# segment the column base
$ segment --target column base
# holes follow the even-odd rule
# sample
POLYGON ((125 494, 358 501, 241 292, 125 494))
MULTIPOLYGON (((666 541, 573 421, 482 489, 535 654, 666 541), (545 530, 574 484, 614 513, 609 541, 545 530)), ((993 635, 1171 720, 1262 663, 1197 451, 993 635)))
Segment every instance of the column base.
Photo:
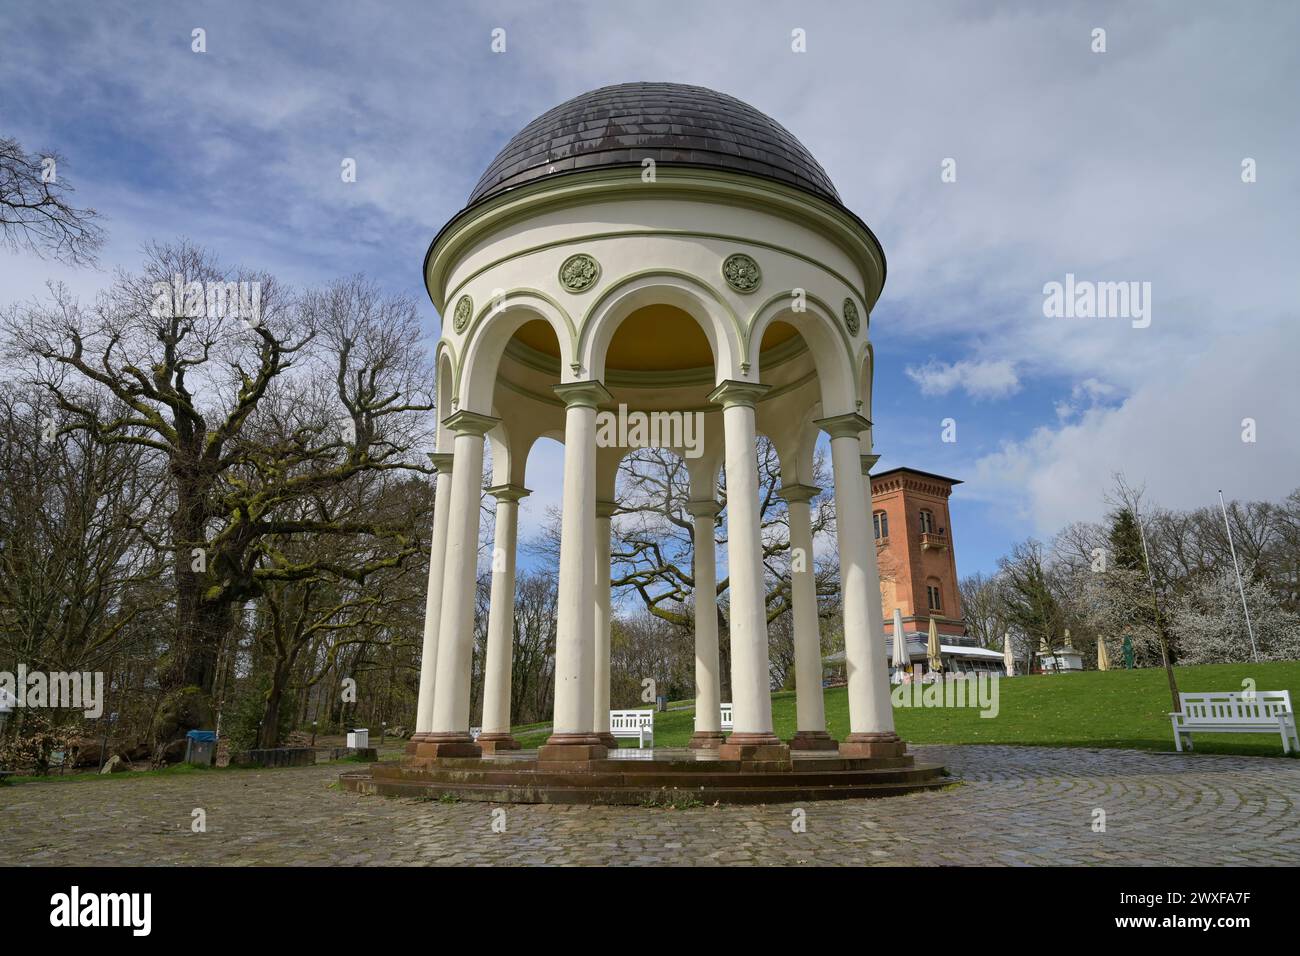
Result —
POLYGON ((733 732, 719 748, 720 758, 724 760, 738 760, 744 762, 790 762, 790 748, 772 733, 741 733, 733 732))
POLYGON ((605 731, 596 734, 600 741, 607 749, 618 749, 619 746, 618 741, 610 732, 605 731))
POLYGON ((494 753, 521 749, 519 742, 508 732, 501 733, 481 733, 477 741, 483 753, 494 753))
POLYGON ((793 738, 789 741, 790 750, 813 751, 834 751, 839 749, 839 744, 824 731, 797 731, 793 738))
POLYGON ((893 732, 884 733, 875 732, 871 733, 852 733, 838 744, 840 755, 848 757, 863 757, 867 758, 904 756, 906 752, 906 743, 893 732))
POLYGON ((480 747, 466 732, 431 732, 426 734, 424 740, 415 743, 413 751, 408 744, 407 753, 419 757, 479 757, 483 753, 480 747))
POLYGON ((599 735, 594 733, 574 733, 552 734, 538 750, 538 762, 559 762, 566 763, 585 762, 604 758, 607 754, 607 747, 602 743, 599 735))
POLYGON ((718 749, 726 742, 726 735, 720 731, 695 731, 688 744, 688 749, 718 749))

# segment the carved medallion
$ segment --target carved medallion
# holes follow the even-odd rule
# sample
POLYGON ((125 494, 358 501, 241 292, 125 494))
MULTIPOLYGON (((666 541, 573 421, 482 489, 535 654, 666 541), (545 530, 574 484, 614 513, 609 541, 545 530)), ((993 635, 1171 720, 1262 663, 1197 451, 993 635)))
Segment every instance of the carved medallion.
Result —
POLYGON ((569 257, 564 261, 559 270, 559 280, 562 287, 571 292, 578 293, 584 292, 593 287, 598 279, 600 272, 600 267, 594 258, 586 254, 576 254, 569 257))
POLYGON ((747 254, 735 253, 725 259, 722 266, 722 272, 725 279, 730 286, 739 293, 746 294, 754 292, 759 286, 762 278, 760 268, 754 259, 747 254))

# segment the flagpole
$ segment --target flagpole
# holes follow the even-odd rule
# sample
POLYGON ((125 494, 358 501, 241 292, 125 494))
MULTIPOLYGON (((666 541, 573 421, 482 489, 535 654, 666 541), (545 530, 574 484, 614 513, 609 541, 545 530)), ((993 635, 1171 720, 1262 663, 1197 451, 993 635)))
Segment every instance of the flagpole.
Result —
POLYGON ((1235 573, 1243 606, 1246 624, 1251 643, 1253 660, 1258 663, 1258 654, 1253 629, 1249 615, 1245 592, 1235 552, 1235 546, 1224 502, 1222 490, 1218 492, 1226 529, 1235 573))

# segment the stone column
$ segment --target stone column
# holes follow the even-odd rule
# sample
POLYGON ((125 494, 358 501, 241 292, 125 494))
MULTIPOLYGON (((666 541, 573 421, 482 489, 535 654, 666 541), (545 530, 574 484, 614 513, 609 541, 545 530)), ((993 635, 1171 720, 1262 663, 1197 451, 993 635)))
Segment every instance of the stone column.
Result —
POLYGON ((469 735, 469 711, 479 523, 485 435, 500 420, 467 410, 458 411, 443 422, 454 434, 454 461, 442 595, 432 723, 425 742, 417 744, 416 755, 431 757, 479 756, 482 752, 469 735))
POLYGON ((838 547, 840 552, 841 580, 850 725, 850 735, 838 745, 841 755, 857 757, 891 757, 904 755, 906 747, 894 731, 876 552, 863 480, 859 433, 870 426, 863 416, 850 413, 815 422, 830 436, 835 487, 838 547))
POLYGON ((539 760, 582 761, 604 757, 607 751, 595 729, 594 709, 595 653, 594 603, 596 532, 596 417, 599 403, 612 400, 607 390, 597 380, 557 385, 554 390, 566 403, 566 420, 556 650, 555 660, 556 674, 553 733, 539 750, 539 760))
POLYGON ((603 744, 608 748, 617 748, 619 742, 611 735, 609 720, 610 698, 611 608, 611 563, 610 550, 612 515, 616 509, 616 503, 611 501, 597 501, 594 562, 595 566, 594 636, 595 644, 594 701, 594 727, 603 744))
POLYGON ((810 502, 822 489, 813 486, 796 484, 783 486, 778 495, 787 501, 791 551, 791 588, 793 609, 796 682, 796 733, 790 742, 791 750, 835 750, 836 743, 826 731, 822 681, 821 653, 810 508, 810 502))
POLYGON ((690 749, 712 749, 720 747, 725 739, 721 726, 721 691, 719 645, 717 621, 717 604, 715 522, 722 507, 714 499, 689 501, 688 509, 693 516, 693 576, 695 584, 695 676, 696 680, 695 729, 689 744, 690 749))
POLYGON ((529 494, 529 490, 517 485, 505 484, 487 489, 496 498, 494 551, 492 558, 492 578, 487 643, 485 652, 482 730, 477 742, 485 753, 521 748, 510 732, 512 664, 518 510, 518 502, 529 494))
POLYGON ((408 743, 408 750, 413 751, 412 745, 424 741, 431 726, 436 668, 439 622, 446 549, 448 516, 451 496, 453 455, 449 453, 436 453, 428 455, 437 473, 435 488, 435 501, 423 635, 420 678, 415 732, 408 743))
POLYGON ((728 559, 731 599, 730 629, 734 731, 720 749, 721 759, 749 761, 789 761, 789 750, 772 731, 769 655, 760 520, 759 487, 756 457, 755 402, 770 386, 728 379, 711 392, 708 399, 723 406, 728 520, 728 559))

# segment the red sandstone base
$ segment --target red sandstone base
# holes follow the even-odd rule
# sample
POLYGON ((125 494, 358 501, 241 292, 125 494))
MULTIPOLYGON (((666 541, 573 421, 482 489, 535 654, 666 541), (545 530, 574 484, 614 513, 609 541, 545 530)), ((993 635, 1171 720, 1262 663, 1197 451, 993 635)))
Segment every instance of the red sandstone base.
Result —
POLYGON ((736 760, 746 763, 754 762, 773 763, 788 763, 790 759, 790 748, 772 733, 737 733, 733 732, 719 749, 719 755, 722 760, 736 760))
POLYGON ((494 753, 519 750, 521 745, 513 736, 508 733, 502 734, 480 734, 477 743, 484 753, 494 753))
POLYGON ((545 763, 557 762, 564 763, 583 762, 602 759, 607 755, 607 748, 598 734, 563 733, 551 735, 543 746, 538 748, 538 761, 545 763))
POLYGON ((726 737, 722 731, 695 731, 688 744, 688 749, 718 749, 725 743, 726 737))
MULTIPOLYGON (((406 752, 413 756, 425 758, 448 757, 480 757, 484 751, 467 735, 462 739, 434 739, 414 744, 414 751, 409 744, 406 752)), ((436 738, 437 734, 428 736, 436 738)))
POLYGON ((807 751, 834 751, 838 749, 838 743, 824 731, 797 731, 789 743, 790 750, 807 751))
POLYGON ((899 757, 906 753, 906 744, 895 733, 859 733, 850 735, 837 746, 841 756, 866 758, 899 757))

